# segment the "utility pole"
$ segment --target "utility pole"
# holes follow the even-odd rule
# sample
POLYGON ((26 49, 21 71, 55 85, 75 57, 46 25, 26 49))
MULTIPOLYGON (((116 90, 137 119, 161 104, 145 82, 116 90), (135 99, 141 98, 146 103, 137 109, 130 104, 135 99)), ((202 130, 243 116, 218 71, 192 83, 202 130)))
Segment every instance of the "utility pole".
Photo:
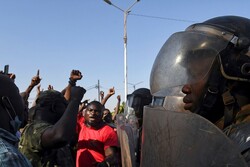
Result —
POLYGON ((98 90, 98 100, 100 103, 100 81, 98 80, 97 88, 98 90))

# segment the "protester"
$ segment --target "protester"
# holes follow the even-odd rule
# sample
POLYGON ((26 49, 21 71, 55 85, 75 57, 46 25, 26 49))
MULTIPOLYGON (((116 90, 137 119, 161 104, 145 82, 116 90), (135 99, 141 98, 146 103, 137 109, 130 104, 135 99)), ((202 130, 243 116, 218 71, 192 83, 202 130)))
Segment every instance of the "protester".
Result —
POLYGON ((45 91, 41 92, 37 100, 36 101, 36 105, 34 109, 34 117, 31 123, 26 125, 22 134, 19 146, 20 151, 30 160, 33 166, 60 166, 71 167, 75 166, 75 161, 72 156, 70 143, 75 133, 77 115, 80 102, 83 96, 86 91, 84 88, 76 86, 76 81, 81 79, 82 75, 80 71, 76 70, 72 70, 71 75, 70 73, 69 83, 65 90, 64 97, 62 93, 52 89, 45 91))
POLYGON ((40 84, 41 80, 40 76, 39 75, 39 71, 38 69, 36 76, 32 77, 30 85, 29 85, 25 91, 21 93, 21 95, 23 98, 28 108, 28 99, 32 90, 33 90, 33 88, 39 84, 40 84))
POLYGON ((115 88, 113 87, 109 89, 109 91, 105 97, 104 96, 104 91, 101 96, 103 97, 100 99, 102 99, 101 104, 105 106, 106 103, 109 98, 115 94, 115 88))
POLYGON ((28 121, 29 109, 29 104, 28 99, 30 95, 30 94, 34 87, 38 85, 41 81, 41 79, 39 75, 39 70, 38 70, 36 75, 33 78, 32 76, 31 82, 25 91, 20 93, 20 94, 24 100, 25 104, 25 118, 21 126, 22 129, 25 125, 26 125, 28 121))
MULTIPOLYGON (((105 108, 103 112, 103 118, 102 118, 104 121, 105 122, 111 127, 115 129, 114 119, 116 114, 118 113, 116 111, 114 116, 113 116, 108 108, 105 108)), ((109 98, 115 94, 115 90, 113 86, 112 88, 109 89, 109 91, 105 97, 104 98, 104 93, 102 90, 100 94, 101 98, 101 102, 103 106, 104 104, 104 107, 109 98)))
POLYGON ((0 74, 0 86, 1 84, 0 93, 0 98, 1 96, 0 105, 0 115, 1 119, 0 124, 0 151, 1 149, 0 156, 0 166, 27 167, 31 167, 31 165, 27 158, 20 153, 17 148, 17 145, 19 140, 16 136, 17 131, 19 130, 19 126, 21 125, 21 122, 24 118, 24 103, 19 93, 19 90, 12 79, 10 79, 8 75, 0 74))
POLYGON ((104 97, 104 91, 100 91, 100 101, 103 101, 104 97))
POLYGON ((121 111, 119 111, 120 109, 121 96, 119 94, 117 97, 117 103, 115 109, 114 107, 114 112, 112 114, 112 120, 115 124, 117 114, 121 111))
POLYGON ((92 167, 94 166, 101 167, 118 166, 119 162, 118 151, 118 140, 117 135, 114 130, 105 123, 102 118, 103 116, 104 106, 100 102, 96 101, 91 101, 93 102, 88 103, 85 113, 84 120, 84 124, 81 125, 81 129, 79 134, 78 145, 76 164, 77 167, 92 167))
POLYGON ((112 115, 109 109, 107 108, 105 108, 103 112, 103 118, 102 119, 107 123, 112 123, 113 122, 112 119, 112 115))

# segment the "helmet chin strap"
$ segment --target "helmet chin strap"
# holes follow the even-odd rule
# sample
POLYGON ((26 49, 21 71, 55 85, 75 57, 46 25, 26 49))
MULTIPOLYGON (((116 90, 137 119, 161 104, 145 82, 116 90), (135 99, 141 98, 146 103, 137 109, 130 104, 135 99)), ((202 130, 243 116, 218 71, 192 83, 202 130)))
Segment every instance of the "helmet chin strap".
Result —
POLYGON ((201 115, 213 122, 218 120, 211 120, 209 119, 211 114, 215 114, 217 113, 212 113, 213 107, 215 106, 218 99, 221 96, 223 100, 224 106, 224 124, 223 128, 225 128, 230 125, 235 121, 235 117, 238 112, 240 108, 235 97, 234 98, 232 90, 233 86, 233 85, 230 87, 228 86, 229 84, 226 79, 222 76, 220 72, 216 71, 219 70, 215 68, 211 73, 211 74, 208 81, 208 86, 206 91, 199 111, 197 113, 201 115))
POLYGON ((231 90, 233 89, 231 88, 227 88, 227 89, 222 95, 225 108, 224 109, 224 128, 225 128, 230 125, 234 122, 235 122, 235 117, 238 112, 239 112, 240 108, 235 97, 233 95, 231 90))
MULTIPOLYGON (((209 76, 207 84, 207 89, 204 94, 200 109, 197 113, 201 115, 208 118, 209 120, 213 122, 218 121, 213 119, 219 119, 219 114, 223 115, 223 111, 222 110, 220 114, 219 112, 221 111, 211 111, 217 106, 215 106, 217 101, 222 97, 222 98, 224 105, 224 127, 222 128, 225 128, 234 122, 236 113, 239 111, 239 106, 234 96, 232 91, 233 85, 229 83, 227 79, 222 75, 220 67, 220 61, 219 56, 215 61, 211 69, 212 69, 209 76), (213 114, 218 114, 218 118, 214 117, 213 118, 213 114)), ((228 53, 228 50, 230 50, 232 46, 228 46, 228 47, 219 53, 219 54, 224 55, 228 53)))
POLYGON ((204 93, 203 100, 201 101, 201 105, 199 110, 197 113, 213 122, 218 121, 213 119, 217 118, 212 114, 220 114, 212 111, 218 99, 223 91, 224 86, 225 84, 225 80, 223 76, 222 76, 220 72, 220 68, 218 64, 218 61, 214 60, 217 62, 214 62, 214 63, 207 82, 207 88, 204 93))

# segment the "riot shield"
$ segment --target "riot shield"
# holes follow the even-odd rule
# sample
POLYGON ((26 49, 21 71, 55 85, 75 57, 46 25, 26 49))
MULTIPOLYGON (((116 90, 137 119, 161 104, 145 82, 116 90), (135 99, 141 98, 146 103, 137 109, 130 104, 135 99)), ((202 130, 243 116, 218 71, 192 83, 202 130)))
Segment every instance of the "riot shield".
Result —
POLYGON ((127 124, 125 116, 123 114, 119 114, 116 116, 117 120, 117 132, 120 145, 121 149, 121 155, 122 163, 122 167, 136 167, 135 148, 134 138, 133 133, 132 127, 127 124))
POLYGON ((210 122, 202 117, 196 114, 184 112, 168 111, 161 107, 155 107, 145 106, 144 109, 143 125, 142 140, 141 167, 218 167, 243 167, 247 166, 237 147, 223 132, 210 122))

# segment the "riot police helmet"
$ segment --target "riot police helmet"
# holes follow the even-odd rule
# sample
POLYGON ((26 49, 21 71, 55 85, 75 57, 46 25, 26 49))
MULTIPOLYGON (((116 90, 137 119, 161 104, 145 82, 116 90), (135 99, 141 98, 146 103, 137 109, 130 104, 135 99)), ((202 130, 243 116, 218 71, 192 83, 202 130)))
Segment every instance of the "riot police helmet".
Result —
POLYGON ((139 88, 132 92, 132 93, 127 95, 127 99, 125 113, 126 117, 129 117, 129 115, 135 115, 139 121, 140 126, 141 124, 141 120, 143 117, 143 109, 145 105, 149 105, 152 101, 152 96, 150 90, 147 88, 139 88))
MULTIPOLYGON (((208 110, 212 108, 216 101, 210 99, 216 99, 228 90, 228 83, 232 82, 249 83, 250 79, 250 19, 238 16, 219 16, 200 23, 194 24, 190 26, 184 31, 175 33, 169 37, 159 52, 152 67, 150 78, 150 87, 151 93, 155 96, 159 96, 163 97, 168 96, 183 96, 182 89, 183 85, 196 83, 207 78, 207 90, 203 92, 202 106, 202 110, 208 110)), ((196 111, 194 112, 198 113, 201 111, 196 111)))

